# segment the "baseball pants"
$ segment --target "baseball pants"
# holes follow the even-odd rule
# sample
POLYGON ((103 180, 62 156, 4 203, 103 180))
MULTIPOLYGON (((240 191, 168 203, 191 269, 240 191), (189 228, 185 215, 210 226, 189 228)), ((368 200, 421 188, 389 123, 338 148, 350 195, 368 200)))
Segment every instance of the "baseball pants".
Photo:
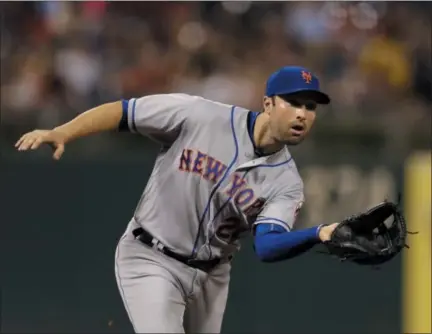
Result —
POLYGON ((132 220, 117 247, 115 257, 115 271, 118 288, 128 315, 136 333, 220 333, 228 294, 231 264, 225 263, 218 266, 210 273, 195 269, 165 255, 158 251, 143 244, 132 235, 132 230, 137 227, 136 223, 132 220))

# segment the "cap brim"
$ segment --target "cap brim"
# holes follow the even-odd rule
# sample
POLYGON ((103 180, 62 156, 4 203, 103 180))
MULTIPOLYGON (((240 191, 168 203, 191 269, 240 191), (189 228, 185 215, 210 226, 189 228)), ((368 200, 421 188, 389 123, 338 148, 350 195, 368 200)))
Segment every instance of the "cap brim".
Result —
POLYGON ((301 89, 297 91, 292 91, 285 93, 279 95, 283 95, 285 96, 296 95, 300 95, 313 100, 318 104, 322 104, 326 105, 330 103, 331 101, 330 97, 326 94, 320 91, 314 90, 309 90, 301 89))

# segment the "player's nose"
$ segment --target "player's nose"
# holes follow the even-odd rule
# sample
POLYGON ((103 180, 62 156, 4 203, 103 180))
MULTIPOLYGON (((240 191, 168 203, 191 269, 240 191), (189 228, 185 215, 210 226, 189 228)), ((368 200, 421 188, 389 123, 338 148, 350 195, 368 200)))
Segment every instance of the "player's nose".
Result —
POLYGON ((299 108, 296 108, 296 119, 300 121, 302 121, 306 120, 306 113, 307 111, 305 106, 303 106, 299 108))

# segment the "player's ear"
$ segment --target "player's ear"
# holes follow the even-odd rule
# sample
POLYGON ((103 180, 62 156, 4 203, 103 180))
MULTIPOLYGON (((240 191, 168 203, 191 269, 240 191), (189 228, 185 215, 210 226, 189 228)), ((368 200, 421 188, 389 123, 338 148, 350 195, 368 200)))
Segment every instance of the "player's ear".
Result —
POLYGON ((264 96, 263 101, 263 108, 264 112, 269 112, 273 104, 272 103, 272 98, 267 96, 264 96))

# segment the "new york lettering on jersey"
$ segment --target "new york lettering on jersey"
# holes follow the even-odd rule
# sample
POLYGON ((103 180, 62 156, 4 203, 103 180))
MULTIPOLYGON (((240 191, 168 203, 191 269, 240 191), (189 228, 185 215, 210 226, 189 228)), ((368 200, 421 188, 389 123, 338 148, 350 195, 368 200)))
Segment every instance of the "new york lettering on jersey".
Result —
MULTIPOLYGON (((221 184, 212 200, 213 209, 214 214, 210 214, 202 223, 201 234, 195 242, 201 245, 201 250, 207 248, 210 254, 232 253, 239 248, 239 239, 245 233, 251 230, 251 223, 258 214, 265 202, 264 198, 256 198, 254 190, 248 182, 244 172, 237 172, 235 171, 228 175, 226 183, 221 184)), ((202 178, 207 182, 211 184, 212 188, 220 181, 227 169, 227 165, 215 158, 199 150, 187 148, 183 150, 179 158, 178 168, 180 172, 189 173, 196 177, 202 178)))
MULTIPOLYGON (((184 149, 180 157, 179 166, 179 171, 194 173, 214 184, 218 183, 228 167, 222 162, 211 156, 198 150, 192 149, 184 149)), ((241 209, 246 215, 250 206, 254 206, 257 199, 255 197, 254 190, 248 186, 246 179, 239 173, 234 173, 230 174, 228 186, 225 192, 227 196, 233 200, 235 205, 241 209)), ((249 214, 253 213, 249 209, 249 214)))

